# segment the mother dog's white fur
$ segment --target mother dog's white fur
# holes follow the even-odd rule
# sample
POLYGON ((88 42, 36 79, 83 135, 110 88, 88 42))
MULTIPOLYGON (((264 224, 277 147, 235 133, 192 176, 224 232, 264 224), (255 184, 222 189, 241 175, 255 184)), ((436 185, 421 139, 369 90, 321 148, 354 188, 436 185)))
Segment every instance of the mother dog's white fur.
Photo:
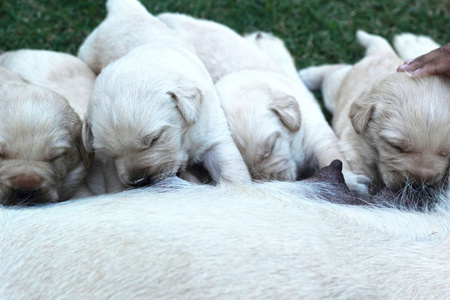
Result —
POLYGON ((266 183, 252 186, 226 185, 215 187, 205 185, 189 186, 164 181, 165 188, 148 188, 28 209, 8 209, 0 206, 0 295, 6 299, 54 299, 58 298, 95 299, 133 299, 140 298, 163 299, 258 299, 265 298, 276 299, 327 298, 350 299, 450 299, 450 220, 449 194, 442 194, 441 204, 435 211, 424 213, 403 211, 395 209, 338 205, 322 201, 317 193, 322 188, 331 189, 322 183, 266 183))
POLYGON ((183 173, 187 166, 202 163, 216 182, 250 182, 250 176, 241 156, 233 141, 215 89, 211 78, 204 66, 187 43, 183 42, 176 33, 150 14, 137 0, 109 0, 107 4, 108 13, 106 18, 87 38, 79 50, 79 56, 89 64, 96 72, 101 72, 96 81, 90 100, 83 136, 88 148, 94 150, 105 162, 107 191, 116 191, 131 186, 154 182, 179 172, 183 173))
MULTIPOLYGON (((210 21, 197 19, 181 14, 165 13, 157 16, 192 44, 200 58, 205 64, 216 83, 217 89, 235 141, 253 177, 257 179, 295 180, 299 175, 303 176, 314 169, 328 165, 333 159, 341 159, 344 163, 346 181, 352 189, 364 193, 368 188, 358 180, 364 180, 363 176, 355 176, 350 170, 339 148, 337 138, 325 119, 317 102, 298 77, 290 77, 276 61, 259 49, 256 44, 245 39, 226 26, 210 21)), ((283 52, 279 56, 289 55, 282 44, 283 52)), ((273 51, 279 51, 278 47, 273 51)))
POLYGON ((366 57, 353 66, 336 65, 306 68, 298 73, 311 89, 321 86, 327 106, 333 113, 333 127, 341 141, 341 148, 352 168, 357 173, 371 177, 376 187, 386 185, 392 189, 402 188, 411 180, 414 184, 439 185, 444 182, 449 170, 450 148, 450 125, 449 121, 450 89, 450 80, 444 76, 415 77, 405 73, 397 73, 396 69, 402 62, 384 38, 359 31, 357 35, 358 40, 366 49, 366 57))
POLYGON ((44 50, 21 49, 4 53, 0 56, 0 65, 18 75, 28 83, 49 89, 65 97, 74 110, 83 119, 87 109, 89 98, 96 76, 86 63, 78 58, 66 53, 44 50))

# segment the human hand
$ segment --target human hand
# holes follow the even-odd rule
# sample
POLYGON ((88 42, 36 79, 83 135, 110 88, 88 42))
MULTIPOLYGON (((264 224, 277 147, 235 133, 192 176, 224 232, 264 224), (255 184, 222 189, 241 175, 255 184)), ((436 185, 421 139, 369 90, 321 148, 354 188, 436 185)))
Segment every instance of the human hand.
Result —
POLYGON ((408 60, 402 65, 397 68, 397 72, 409 72, 415 75, 437 75, 442 74, 450 76, 450 43, 445 45, 426 54, 413 59, 408 60))

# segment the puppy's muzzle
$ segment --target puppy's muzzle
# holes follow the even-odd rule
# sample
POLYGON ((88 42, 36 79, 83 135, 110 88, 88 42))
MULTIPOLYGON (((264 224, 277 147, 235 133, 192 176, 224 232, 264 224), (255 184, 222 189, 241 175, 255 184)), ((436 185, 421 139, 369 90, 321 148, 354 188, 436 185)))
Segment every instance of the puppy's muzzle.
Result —
MULTIPOLYGON (((5 187, 9 188, 9 192, 7 198, 4 204, 9 205, 29 205, 42 202, 45 197, 53 198, 48 193, 44 191, 45 180, 40 176, 34 173, 22 173, 15 176, 11 177, 5 182, 5 187)), ((54 199, 46 199, 49 200, 56 200, 54 199)))
POLYGON ((132 172, 129 176, 128 182, 127 184, 131 187, 137 188, 140 187, 149 186, 154 184, 160 181, 155 177, 153 177, 147 174, 147 170, 145 167, 144 169, 140 169, 132 171, 132 172))

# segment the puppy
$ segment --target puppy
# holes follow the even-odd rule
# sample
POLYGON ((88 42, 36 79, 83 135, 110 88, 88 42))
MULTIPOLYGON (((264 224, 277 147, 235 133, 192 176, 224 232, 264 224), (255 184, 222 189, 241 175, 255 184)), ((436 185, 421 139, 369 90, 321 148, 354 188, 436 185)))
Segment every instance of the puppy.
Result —
POLYGON ((16 74, 28 83, 49 89, 61 95, 67 99, 74 110, 83 119, 86 112, 90 93, 93 87, 96 76, 86 63, 76 57, 69 54, 46 50, 42 50, 22 49, 22 50, 11 51, 4 53, 0 56, 0 65, 16 74))
POLYGON ((396 69, 402 62, 384 38, 358 31, 357 36, 358 40, 366 49, 366 56, 354 66, 331 66, 313 67, 300 71, 300 77, 312 88, 321 85, 327 105, 333 113, 333 127, 340 138, 341 147, 354 172, 372 177, 375 191, 385 186, 393 190, 398 190, 406 186, 425 186, 442 185, 448 173, 450 156, 450 125, 449 121, 450 89, 450 79, 442 76, 415 77, 404 73, 397 73, 396 69))
MULTIPOLYGON (((87 64, 80 59, 70 54, 46 50, 23 49, 9 52, 0 55, 0 67, 17 77, 9 80, 16 80, 25 81, 31 84, 49 89, 65 97, 71 106, 79 116, 82 121, 87 110, 90 93, 93 87, 96 76, 87 64)), ((91 153, 85 158, 89 171, 86 178, 87 184, 92 193, 101 194, 105 192, 103 174, 100 162, 94 158, 91 153)))
POLYGON ((131 187, 149 185, 176 174, 182 176, 187 167, 197 164, 203 165, 215 182, 230 182, 251 183, 251 178, 247 168, 232 138, 211 78, 204 66, 187 43, 183 42, 178 35, 149 13, 137 0, 111 0, 107 2, 108 13, 106 18, 87 38, 77 54, 97 72, 101 70, 93 89, 83 130, 84 143, 90 151, 94 151, 104 160, 107 192, 119 191, 131 187))
MULTIPOLYGON (((194 46, 199 56, 216 82, 216 87, 235 141, 254 179, 261 180, 286 180, 290 181, 309 176, 314 170, 327 165, 334 159, 341 159, 344 164, 344 173, 347 182, 352 189, 361 193, 367 193, 366 178, 355 176, 349 168, 338 146, 338 140, 331 128, 327 123, 317 102, 297 76, 289 77, 280 64, 259 48, 256 44, 245 39, 227 27, 211 21, 195 19, 186 15, 166 13, 158 16, 162 21, 175 30, 194 46)), ((270 55, 281 58, 288 55, 283 61, 291 61, 291 69, 295 67, 286 49, 282 46, 282 52, 278 51, 280 43, 277 43, 270 55)))
POLYGON ((267 299, 450 299, 450 293, 450 206, 448 193, 443 193, 435 211, 419 212, 394 209, 336 204, 325 201, 332 197, 341 199, 336 186, 328 181, 273 182, 250 185, 223 185, 217 186, 185 184, 171 177, 152 187, 48 206, 21 210, 0 208, 1 296, 6 299, 56 299, 64 297, 72 299, 134 299, 143 297, 153 299, 267 299))
POLYGON ((5 81, 0 84, 0 203, 6 205, 12 205, 62 201, 74 197, 91 195, 85 186, 84 180, 86 173, 85 160, 87 163, 87 156, 82 144, 81 133, 81 120, 71 107, 65 98, 49 90, 21 82, 5 81))

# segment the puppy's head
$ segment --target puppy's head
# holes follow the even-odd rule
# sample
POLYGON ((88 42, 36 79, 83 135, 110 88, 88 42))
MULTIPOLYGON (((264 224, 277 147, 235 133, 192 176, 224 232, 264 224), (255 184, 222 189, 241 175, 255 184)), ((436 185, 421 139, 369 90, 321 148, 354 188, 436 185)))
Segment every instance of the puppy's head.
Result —
POLYGON ((24 83, 5 82, 0 85, 0 193, 1 203, 9 205, 50 202, 55 202, 68 199, 75 191, 85 174, 85 170, 81 154, 86 152, 82 148, 81 133, 81 122, 78 116, 70 106, 65 98, 51 91, 24 83))
POLYGON ((257 180, 273 180, 294 181, 297 176, 297 169, 295 161, 290 150, 294 135, 300 130, 301 116, 299 105, 296 99, 291 95, 277 88, 271 88, 269 81, 265 81, 263 76, 260 80, 250 72, 240 72, 235 74, 229 75, 216 84, 217 91, 223 103, 222 105, 226 116, 235 142, 253 178, 257 180))
POLYGON ((198 118, 202 96, 200 90, 193 84, 188 81, 173 75, 151 71, 145 74, 138 68, 122 68, 119 62, 106 67, 97 79, 92 92, 86 120, 83 130, 83 138, 85 145, 89 151, 94 151, 102 158, 112 160, 123 186, 134 187, 152 184, 175 174, 186 167, 189 154, 188 150, 193 141, 186 137, 186 133, 198 118))
POLYGON ((395 73, 378 82, 372 90, 351 105, 349 116, 356 132, 364 137, 367 142, 376 150, 377 155, 375 162, 385 185, 394 190, 398 190, 408 184, 420 186, 427 185, 438 185, 444 182, 449 170, 450 148, 450 109, 450 79, 436 76, 418 78, 402 73, 395 73))

